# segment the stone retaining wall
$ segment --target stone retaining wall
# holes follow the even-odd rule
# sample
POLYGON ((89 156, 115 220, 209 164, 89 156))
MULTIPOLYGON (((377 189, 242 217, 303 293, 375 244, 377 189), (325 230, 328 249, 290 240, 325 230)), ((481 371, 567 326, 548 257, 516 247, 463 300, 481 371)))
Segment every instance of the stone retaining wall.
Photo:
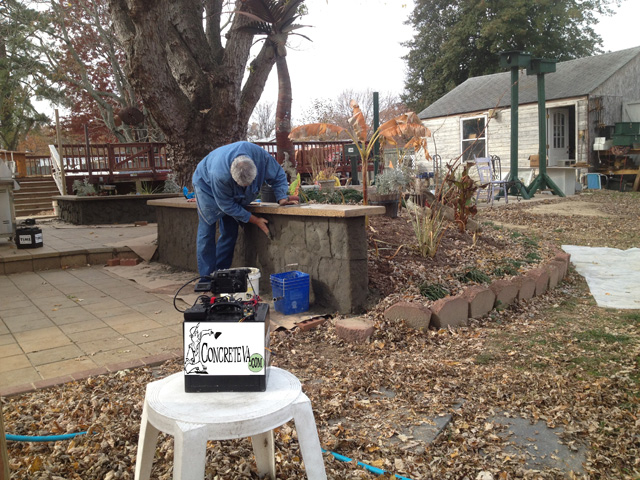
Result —
MULTIPOLYGON (((249 210, 267 219, 272 235, 271 240, 254 225, 247 224, 240 230, 234 256, 233 267, 257 267, 261 273, 259 292, 263 298, 271 293, 270 274, 292 270, 298 270, 309 274, 311 279, 310 303, 321 306, 328 311, 345 313, 365 311, 368 289, 367 243, 365 225, 365 215, 384 214, 384 207, 313 205, 293 207, 281 207, 265 204, 260 206, 250 206, 249 210)), ((150 201, 157 210, 158 228, 158 253, 160 262, 197 272, 196 250, 197 214, 196 205, 180 199, 150 201)))
POLYGON ((148 200, 175 197, 179 197, 179 194, 150 194, 148 195, 120 195, 98 196, 81 196, 69 195, 52 197, 57 203, 60 210, 59 216, 63 221, 78 225, 89 225, 112 224, 134 223, 138 221, 146 221, 154 224, 157 220, 155 208, 147 204, 148 200))

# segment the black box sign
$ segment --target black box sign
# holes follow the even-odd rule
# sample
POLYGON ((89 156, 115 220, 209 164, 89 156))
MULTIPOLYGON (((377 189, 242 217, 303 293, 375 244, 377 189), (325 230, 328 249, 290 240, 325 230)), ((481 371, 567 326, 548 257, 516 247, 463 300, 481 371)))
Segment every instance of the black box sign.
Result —
POLYGON ((16 229, 16 236, 15 240, 17 248, 22 249, 43 247, 43 239, 42 230, 37 227, 21 227, 16 229))
POLYGON ((198 305, 186 311, 183 325, 185 392, 238 392, 265 391, 270 357, 269 344, 270 339, 269 306, 263 303, 258 303, 255 308, 255 313, 245 321, 241 313, 226 312, 220 313, 202 310, 198 305))

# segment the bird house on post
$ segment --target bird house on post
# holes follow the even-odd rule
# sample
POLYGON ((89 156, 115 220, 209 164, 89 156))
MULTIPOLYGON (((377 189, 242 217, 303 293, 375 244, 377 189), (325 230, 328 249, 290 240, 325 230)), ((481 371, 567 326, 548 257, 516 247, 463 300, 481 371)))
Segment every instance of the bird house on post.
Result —
POLYGON ((532 58, 529 67, 527 67, 527 75, 541 74, 552 73, 556 71, 556 64, 557 60, 553 59, 532 58))
POLYGON ((500 66, 510 68, 511 72, 511 130, 510 169, 509 176, 507 180, 512 185, 511 193, 516 195, 520 194, 525 199, 530 198, 526 188, 519 179, 518 174, 518 115, 519 95, 518 84, 520 68, 529 68, 532 55, 518 51, 507 51, 500 54, 500 66))
POLYGON ((508 51, 500 53, 500 66, 506 68, 525 68, 529 67, 531 59, 531 54, 525 53, 518 51, 508 51))

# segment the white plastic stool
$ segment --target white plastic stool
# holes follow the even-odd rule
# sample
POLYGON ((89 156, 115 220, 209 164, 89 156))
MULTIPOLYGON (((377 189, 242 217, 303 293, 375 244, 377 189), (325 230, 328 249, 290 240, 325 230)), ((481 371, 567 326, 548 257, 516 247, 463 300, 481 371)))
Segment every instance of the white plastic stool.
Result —
POLYGON ((256 459, 258 474, 275 479, 275 455, 273 441, 273 429, 294 418, 300 447, 309 480, 326 480, 323 458, 310 400, 302 391, 300 381, 291 373, 276 367, 270 367, 266 392, 253 392, 185 393, 184 388, 184 373, 178 373, 147 385, 140 430, 135 473, 135 480, 149 480, 159 431, 174 435, 174 480, 200 480, 204 479, 206 446, 208 440, 223 440, 250 437, 256 459))

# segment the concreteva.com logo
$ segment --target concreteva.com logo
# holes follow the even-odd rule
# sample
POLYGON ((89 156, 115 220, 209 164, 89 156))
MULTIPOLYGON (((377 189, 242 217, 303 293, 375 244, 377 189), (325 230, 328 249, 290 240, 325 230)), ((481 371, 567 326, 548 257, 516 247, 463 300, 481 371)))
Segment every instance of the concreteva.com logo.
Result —
POLYGON ((185 373, 206 375, 221 374, 227 374, 246 375, 247 369, 253 373, 260 373, 265 367, 265 362, 262 354, 253 352, 260 351, 260 347, 264 345, 264 339, 259 335, 263 327, 256 325, 234 323, 216 324, 216 330, 204 327, 199 323, 192 326, 185 325, 185 373))

